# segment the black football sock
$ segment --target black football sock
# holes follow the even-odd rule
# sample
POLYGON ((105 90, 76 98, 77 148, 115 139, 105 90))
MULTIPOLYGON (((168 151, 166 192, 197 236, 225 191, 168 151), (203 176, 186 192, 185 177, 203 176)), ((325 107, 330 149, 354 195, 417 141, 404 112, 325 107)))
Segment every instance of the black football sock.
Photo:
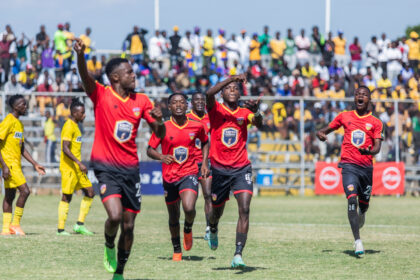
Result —
POLYGON ((360 239, 359 228, 359 217, 357 211, 357 202, 356 197, 352 197, 348 199, 348 217, 353 234, 355 240, 360 239))
POLYGON ((115 272, 117 274, 123 274, 124 268, 130 254, 130 251, 127 251, 122 249, 118 249, 118 253, 117 255, 118 261, 117 268, 115 272))
POLYGON ((77 225, 84 225, 84 223, 82 222, 77 221, 77 225))
POLYGON ((247 238, 247 234, 245 233, 241 233, 237 232, 236 235, 236 248, 234 256, 235 255, 242 255, 243 248, 245 247, 246 242, 247 238))
POLYGON ((206 221, 206 226, 209 227, 209 223, 210 225, 209 220, 209 214, 207 214, 205 215, 206 221))
POLYGON ((180 237, 178 236, 179 237, 171 238, 171 240, 173 245, 174 251, 174 253, 180 253, 182 252, 180 242, 180 237))
POLYGON ((115 247, 114 240, 115 242, 116 235, 112 236, 110 236, 105 233, 105 240, 106 240, 105 244, 108 248, 112 248, 111 249, 115 247))
POLYGON ((185 221, 184 224, 184 233, 190 233, 192 230, 193 223, 189 223, 185 221))

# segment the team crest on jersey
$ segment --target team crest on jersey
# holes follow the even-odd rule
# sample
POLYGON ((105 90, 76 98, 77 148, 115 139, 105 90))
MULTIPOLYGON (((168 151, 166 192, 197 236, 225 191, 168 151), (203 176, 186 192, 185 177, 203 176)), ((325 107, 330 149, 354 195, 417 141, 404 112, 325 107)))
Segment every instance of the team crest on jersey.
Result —
POLYGON ((244 118, 242 117, 238 117, 237 120, 238 124, 241 125, 244 123, 244 118))
POLYGON ((116 139, 118 141, 122 143, 126 142, 129 140, 130 140, 132 134, 133 124, 125 120, 121 120, 123 121, 117 121, 115 127, 114 132, 114 136, 116 139))
POLYGON ((80 136, 76 138, 76 142, 79 143, 83 142, 82 141, 82 137, 80 136))
POLYGON ((201 143, 200 139, 196 138, 195 141, 195 146, 197 149, 201 149, 201 143))
POLYGON ((136 107, 132 109, 135 116, 138 117, 139 117, 140 113, 140 108, 138 107, 136 107))
POLYGON ((347 188, 350 192, 354 190, 354 186, 355 185, 351 184, 347 186, 347 188))
POLYGON ((212 196, 212 200, 215 201, 217 200, 217 194, 213 193, 212 196))
POLYGON ((14 138, 21 139, 23 138, 23 133, 21 132, 16 132, 15 131, 14 138))
POLYGON ((365 132, 359 129, 358 129, 351 132, 351 142, 355 147, 359 147, 363 145, 365 142, 366 136, 365 132))
POLYGON ((104 185, 101 185, 100 189, 100 193, 103 195, 106 191, 107 187, 106 188, 106 184, 102 184, 104 185))
POLYGON ((185 162, 188 158, 188 148, 181 146, 180 146, 173 149, 173 155, 175 159, 175 163, 176 162, 179 164, 181 164, 185 162))
POLYGON ((367 122, 365 128, 366 126, 366 130, 369 130, 367 131, 372 130, 370 129, 374 126, 372 124, 368 123, 367 122))
POLYGON ((189 133, 189 136, 191 140, 193 140, 195 136, 195 133, 189 133))
POLYGON ((225 146, 229 148, 235 145, 238 141, 238 130, 234 128, 226 128, 222 130, 222 142, 225 146))

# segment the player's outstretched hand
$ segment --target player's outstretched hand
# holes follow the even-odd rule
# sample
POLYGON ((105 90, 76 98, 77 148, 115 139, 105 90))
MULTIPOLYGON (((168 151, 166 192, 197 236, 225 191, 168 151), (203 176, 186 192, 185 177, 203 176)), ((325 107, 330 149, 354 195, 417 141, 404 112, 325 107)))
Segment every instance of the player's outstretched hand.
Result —
POLYGON ((74 50, 75 50, 78 55, 80 55, 84 54, 86 47, 86 46, 80 38, 75 38, 74 50))
POLYGON ((174 157, 171 155, 162 155, 161 159, 161 163, 162 162, 169 165, 170 164, 174 162, 174 157))
POLYGON ((84 173, 87 174, 88 170, 88 168, 81 162, 80 161, 79 166, 80 170, 84 173))
POLYGON ((39 175, 45 175, 46 173, 45 168, 42 166, 38 164, 35 164, 34 166, 36 171, 37 171, 39 175))
POLYGON ((361 154, 364 155, 371 155, 371 145, 369 145, 368 148, 360 148, 358 149, 361 154))
POLYGON ((316 137, 317 136, 319 140, 323 142, 327 140, 327 137, 325 133, 321 131, 319 131, 316 133, 316 137))
POLYGON ((10 170, 7 166, 4 166, 2 169, 2 176, 5 180, 9 179, 11 175, 10 170))
POLYGON ((201 173, 203 178, 208 178, 209 174, 210 176, 210 171, 208 165, 208 164, 203 163, 201 167, 201 173))
POLYGON ((259 106, 261 102, 261 97, 260 97, 256 100, 246 100, 244 106, 248 109, 254 113, 255 113, 259 110, 259 106))
POLYGON ((150 112, 150 114, 156 121, 161 122, 162 120, 162 115, 163 117, 160 107, 154 107, 150 112))
POLYGON ((244 83, 246 83, 247 79, 246 80, 246 75, 244 74, 239 74, 241 75, 236 75, 232 77, 235 82, 244 83))

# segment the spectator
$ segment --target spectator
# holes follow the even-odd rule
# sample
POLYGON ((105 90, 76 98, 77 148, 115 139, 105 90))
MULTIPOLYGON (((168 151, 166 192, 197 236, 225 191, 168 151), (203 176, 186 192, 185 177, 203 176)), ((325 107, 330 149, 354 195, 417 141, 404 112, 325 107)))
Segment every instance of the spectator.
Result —
POLYGON ((6 39, 8 38, 7 34, 3 34, 2 39, 2 41, 0 41, 0 65, 4 72, 4 76, 3 80, 7 83, 8 79, 10 68, 10 55, 9 50, 11 42, 6 39))
POLYGON ((71 66, 71 71, 66 74, 65 79, 68 85, 68 90, 71 92, 82 92, 84 91, 82 87, 81 81, 77 72, 77 67, 74 65, 71 66))
POLYGON ((67 90, 67 85, 65 84, 61 75, 57 75, 59 76, 56 76, 54 83, 52 84, 52 88, 54 92, 66 92, 67 90))
POLYGON ((328 82, 330 80, 329 71, 328 67, 325 64, 324 60, 321 60, 319 64, 320 65, 315 66, 314 70, 320 75, 320 79, 326 82, 328 82))
POLYGON ((47 46, 47 41, 48 43, 50 39, 48 35, 45 30, 45 25, 41 25, 40 28, 40 32, 36 34, 35 40, 36 38, 36 44, 37 48, 40 48, 41 50, 47 46))
POLYGON ((66 40, 67 38, 64 32, 64 25, 60 23, 57 27, 59 29, 55 32, 54 37, 54 49, 62 54, 66 53, 67 49, 66 40))
POLYGON ((100 80, 102 73, 101 74, 102 66, 102 65, 100 61, 98 61, 96 55, 93 55, 91 60, 88 60, 87 63, 87 68, 89 73, 93 76, 95 80, 100 80))
POLYGON ((386 54, 389 47, 391 43, 391 41, 387 38, 385 33, 382 33, 381 37, 378 41, 379 52, 378 59, 379 64, 383 71, 387 73, 387 56, 386 54))
POLYGON ((323 53, 323 60, 325 61, 325 65, 329 68, 332 64, 334 56, 335 44, 332 38, 332 32, 329 32, 328 34, 328 38, 325 43, 323 53))
POLYGON ((300 72, 298 69, 294 69, 292 72, 292 76, 290 76, 289 81, 289 85, 293 96, 301 96, 303 93, 304 82, 301 76, 300 77, 300 72))
POLYGON ((366 66, 371 66, 376 63, 378 63, 379 47, 377 43, 377 39, 376 36, 371 37, 370 43, 369 41, 365 48, 366 52, 367 59, 366 60, 366 66))
POLYGON ((240 58, 240 62, 243 68, 248 68, 249 62, 249 53, 250 49, 249 49, 251 41, 250 37, 246 35, 246 30, 244 29, 241 30, 241 35, 237 37, 238 47, 239 45, 240 58))
POLYGON ((406 85, 408 81, 414 74, 414 72, 412 68, 410 68, 408 64, 404 64, 400 74, 401 74, 403 81, 404 85, 406 85))
POLYGON ((410 67, 415 71, 413 72, 418 72, 418 68, 420 55, 420 43, 418 39, 419 35, 415 31, 411 31, 409 35, 410 35, 410 39, 406 41, 409 48, 408 55, 408 59, 410 67))
POLYGON ((184 59, 185 60, 189 58, 192 58, 193 52, 193 44, 191 36, 191 32, 187 30, 185 33, 185 36, 181 38, 181 40, 179 46, 181 50, 181 54, 184 59))
POLYGON ((391 95, 392 83, 390 79, 389 80, 386 73, 383 73, 381 79, 377 81, 377 90, 381 93, 385 95, 385 97, 390 97, 391 95))
POLYGON ((307 83, 309 83, 316 75, 317 77, 317 72, 314 70, 312 66, 311 67, 308 61, 307 61, 301 69, 302 76, 307 79, 307 83))
POLYGON ((27 64, 25 71, 20 72, 18 76, 18 80, 22 85, 26 84, 29 79, 30 81, 31 79, 32 83, 35 78, 35 73, 32 65, 31 64, 27 64))
MULTIPOLYGON (((50 95, 41 95, 36 98, 39 107, 39 111, 41 115, 44 115, 46 105, 52 106, 56 106, 55 98, 50 95)), ((51 85, 51 80, 48 76, 48 71, 45 71, 44 74, 45 77, 43 83, 38 85, 37 90, 39 92, 44 92, 49 93, 53 92, 53 89, 51 85)))
POLYGON ((171 48, 169 52, 171 59, 171 65, 173 66, 177 64, 180 60, 181 50, 179 46, 179 45, 181 38, 178 34, 179 28, 178 26, 174 26, 173 29, 174 34, 173 35, 169 37, 171 48))
POLYGON ((21 84, 17 82, 16 75, 11 75, 9 81, 5 83, 4 87, 4 91, 7 93, 19 94, 23 92, 24 90, 24 89, 21 84))
POLYGON ((312 67, 314 67, 319 64, 322 59, 322 51, 324 50, 325 42, 325 38, 319 32, 318 26, 314 26, 312 29, 313 32, 311 36, 312 39, 309 51, 310 53, 310 63, 312 67))
POLYGON ((355 37, 353 43, 349 46, 349 50, 351 55, 351 60, 352 64, 356 67, 357 71, 361 71, 360 70, 362 66, 362 49, 359 43, 358 38, 359 37, 355 37))
POLYGON ((249 49, 250 49, 249 58, 250 65, 252 66, 256 64, 261 60, 260 49, 260 43, 258 40, 258 34, 256 33, 254 33, 252 37, 252 38, 249 49))
POLYGON ((396 82, 397 75, 401 72, 402 68, 401 61, 402 63, 402 56, 401 52, 397 47, 397 41, 396 43, 395 41, 391 43, 391 47, 387 49, 385 55, 386 55, 387 63, 387 70, 389 71, 383 71, 388 73, 388 76, 392 83, 396 82))
POLYGON ((47 41, 44 46, 44 48, 41 55, 41 59, 42 71, 48 71, 51 77, 54 77, 55 75, 54 60, 53 50, 50 46, 49 41, 47 41))
POLYGON ((82 40, 86 47, 85 50, 85 58, 88 59, 89 59, 90 54, 92 51, 92 44, 90 36, 91 32, 91 28, 89 27, 87 27, 85 31, 85 34, 81 34, 80 37, 81 41, 82 40))
POLYGON ((144 30, 139 28, 138 26, 134 26, 133 28, 133 32, 128 34, 123 44, 123 48, 124 52, 127 48, 130 52, 130 55, 135 58, 134 59, 136 63, 141 64, 144 58, 144 51, 146 48, 144 36, 144 34, 148 32, 144 30))
POLYGON ((212 60, 214 53, 214 40, 212 36, 212 32, 209 28, 207 31, 207 35, 203 37, 203 50, 204 66, 211 68, 215 66, 212 66, 212 60))
POLYGON ((226 62, 227 62, 227 49, 226 47, 227 41, 225 38, 225 32, 223 29, 219 29, 219 34, 214 40, 215 51, 217 62, 217 67, 224 67, 226 62))
POLYGON ((305 30, 301 28, 301 32, 300 35, 296 36, 295 39, 295 44, 298 50, 296 54, 297 61, 300 66, 302 66, 309 62, 309 51, 311 44, 309 38, 305 36, 305 30))
POLYGON ((46 70, 45 69, 42 73, 42 74, 39 75, 37 80, 37 84, 38 86, 44 84, 46 79, 47 81, 48 79, 48 84, 51 85, 52 85, 53 81, 53 77, 50 76, 48 71, 46 70))
POLYGON ((194 61, 199 72, 202 72, 199 70, 201 70, 203 66, 202 55, 202 47, 201 47, 203 43, 202 41, 202 37, 200 35, 200 28, 196 26, 194 29, 194 34, 193 34, 191 39, 193 47, 193 51, 194 61))
POLYGON ((348 64, 348 65, 344 67, 344 74, 347 79, 351 79, 352 78, 358 74, 358 69, 357 69, 354 67, 352 62, 351 62, 349 63, 348 64))
POLYGON ((329 67, 329 74, 330 78, 334 78, 336 75, 339 79, 340 78, 344 77, 344 73, 343 68, 338 65, 338 61, 336 60, 335 59, 333 65, 329 67))
POLYGON ((46 144, 45 157, 46 163, 51 164, 57 162, 55 158, 56 142, 56 137, 54 132, 55 128, 55 123, 51 114, 49 110, 47 110, 45 114, 46 120, 44 126, 44 140, 46 144))
POLYGON ((158 30, 155 31, 155 36, 151 37, 149 41, 149 57, 152 62, 161 61, 162 61, 163 57, 162 56, 162 41, 160 38, 160 31, 158 30))
POLYGON ((275 64, 276 65, 279 65, 280 62, 283 58, 285 48, 286 50, 286 45, 284 41, 284 40, 281 39, 279 30, 275 34, 275 38, 271 39, 270 43, 271 55, 273 63, 273 68, 275 64))
POLYGON ((24 33, 22 33, 22 37, 18 42, 16 48, 17 46, 17 57, 18 59, 22 59, 23 57, 23 61, 27 62, 27 48, 32 44, 31 40, 27 37, 26 37, 24 33), (26 42, 25 44, 25 40, 26 38, 26 42))
POLYGON ((238 69, 238 63, 240 60, 240 50, 238 42, 236 39, 236 37, 234 33, 233 35, 232 33, 231 38, 226 44, 227 54, 228 68, 230 69, 235 67, 235 69, 238 69))
POLYGON ((71 113, 70 111, 71 99, 70 97, 64 97, 59 103, 56 108, 56 115, 60 129, 62 129, 63 126, 69 117, 71 113))
POLYGON ((271 59, 270 52, 271 52, 270 45, 271 36, 268 34, 269 30, 269 26, 264 26, 263 30, 263 34, 259 35, 258 41, 260 44, 261 63, 262 65, 265 69, 269 69, 271 63, 271 59))
POLYGON ((343 36, 343 32, 342 30, 338 30, 338 36, 333 39, 334 45, 334 59, 337 61, 338 65, 338 66, 343 67, 346 65, 347 60, 346 53, 345 48, 346 50, 346 40, 343 36))
POLYGON ((285 40, 286 47, 284 55, 284 60, 286 61, 289 68, 290 69, 294 69, 296 65, 295 45, 295 41, 293 37, 292 30, 289 28, 287 31, 287 36, 285 40))

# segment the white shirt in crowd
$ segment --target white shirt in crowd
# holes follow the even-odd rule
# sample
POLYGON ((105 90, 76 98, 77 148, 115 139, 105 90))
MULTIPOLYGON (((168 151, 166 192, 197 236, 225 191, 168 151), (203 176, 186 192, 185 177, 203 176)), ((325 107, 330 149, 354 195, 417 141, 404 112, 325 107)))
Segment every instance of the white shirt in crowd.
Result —
POLYGON ((236 40, 238 44, 240 56, 241 61, 243 61, 249 57, 249 48, 251 41, 250 37, 245 35, 244 38, 242 34, 241 33, 236 39, 236 40))
POLYGON ((401 60, 402 59, 402 55, 400 50, 397 48, 388 48, 385 54, 388 62, 388 66, 387 67, 391 70, 399 70, 402 68, 401 63, 397 60, 401 60))
POLYGON ((344 67, 344 72, 346 76, 353 76, 358 74, 357 68, 355 68, 354 64, 351 69, 350 69, 348 65, 344 67))
POLYGON ((378 61, 379 50, 379 46, 371 41, 369 42, 368 42, 365 48, 366 54, 368 54, 366 60, 366 65, 369 66, 378 61))
POLYGON ((317 73, 319 73, 321 79, 325 81, 329 81, 330 77, 329 76, 329 71, 327 66, 322 66, 318 64, 318 65, 315 66, 314 69, 317 73))
POLYGON ((182 50, 182 55, 185 57, 188 52, 191 52, 192 54, 193 48, 193 43, 191 37, 191 35, 188 39, 186 36, 182 37, 179 46, 182 50))
POLYGON ((387 60, 386 50, 388 49, 388 45, 392 42, 387 38, 384 39, 386 40, 381 39, 377 40, 377 42, 379 49, 378 61, 381 62, 386 62, 387 60))
POLYGON ((227 50, 228 48, 227 55, 227 56, 229 64, 233 64, 233 61, 241 62, 239 60, 239 45, 237 41, 229 40, 226 44, 227 50))
POLYGON ((79 84, 80 80, 79 75, 77 73, 73 73, 73 71, 69 71, 66 75, 65 77, 65 81, 71 85, 72 89, 77 89, 79 88, 79 84))
POLYGON ((283 75, 284 76, 277 75, 273 77, 272 81, 272 85, 277 89, 284 89, 284 85, 288 83, 288 77, 283 75))
MULTIPOLYGON (((298 48, 309 48, 310 46, 310 41, 308 37, 303 37, 300 35, 299 35, 295 37, 295 43, 298 48)), ((300 59, 309 59, 309 52, 306 50, 298 50, 296 54, 297 58, 300 59)))
POLYGON ((203 43, 203 40, 201 36, 196 34, 193 34, 191 37, 192 42, 194 51, 193 52, 194 56, 197 57, 201 56, 201 47, 203 43))
POLYGON ((162 48, 161 50, 162 41, 160 37, 158 37, 154 36, 150 38, 149 43, 149 56, 151 60, 158 60, 162 58, 162 48))

